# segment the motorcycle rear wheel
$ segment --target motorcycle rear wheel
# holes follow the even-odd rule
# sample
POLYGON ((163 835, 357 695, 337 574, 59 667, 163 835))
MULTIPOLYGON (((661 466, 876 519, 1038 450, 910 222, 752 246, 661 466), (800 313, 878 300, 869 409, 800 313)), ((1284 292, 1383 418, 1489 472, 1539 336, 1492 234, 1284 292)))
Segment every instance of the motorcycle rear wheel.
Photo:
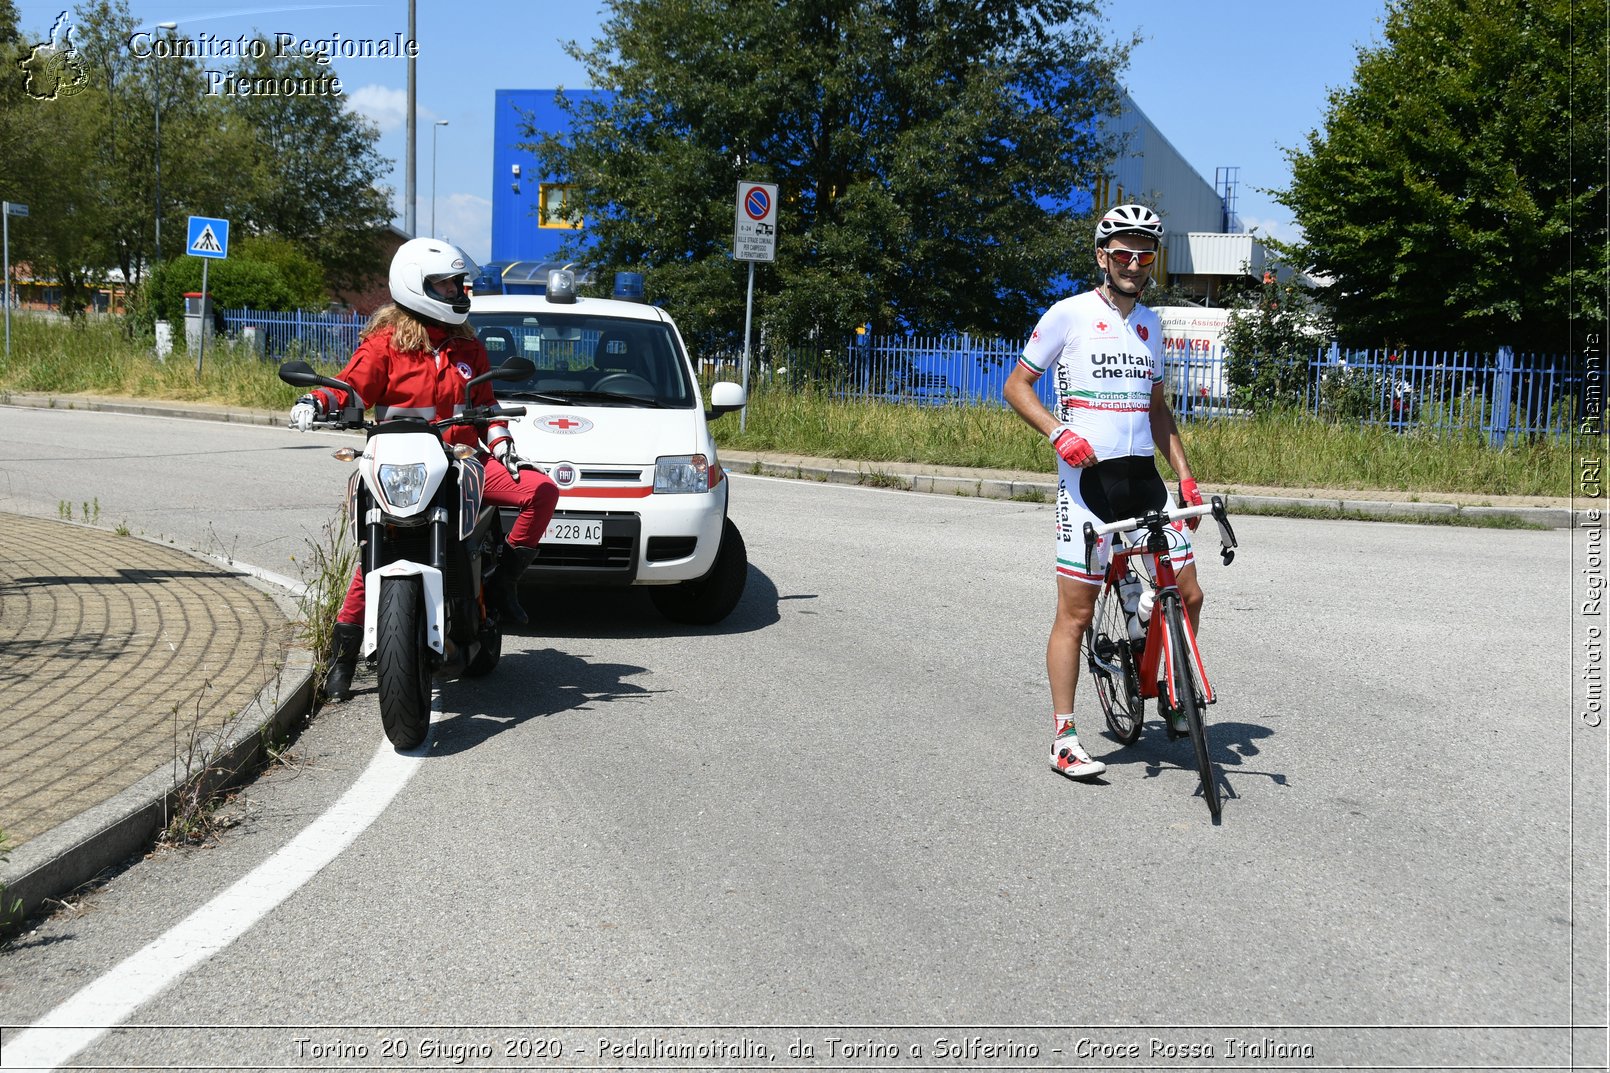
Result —
POLYGON ((381 586, 378 621, 377 658, 378 700, 385 733, 394 746, 401 750, 414 749, 425 739, 430 725, 432 673, 426 657, 428 650, 422 587, 418 578, 384 578, 381 586))
POLYGON ((479 649, 476 656, 469 662, 464 671, 464 677, 469 678, 480 677, 491 673, 496 667, 501 657, 502 639, 501 626, 494 617, 483 627, 478 637, 479 649))

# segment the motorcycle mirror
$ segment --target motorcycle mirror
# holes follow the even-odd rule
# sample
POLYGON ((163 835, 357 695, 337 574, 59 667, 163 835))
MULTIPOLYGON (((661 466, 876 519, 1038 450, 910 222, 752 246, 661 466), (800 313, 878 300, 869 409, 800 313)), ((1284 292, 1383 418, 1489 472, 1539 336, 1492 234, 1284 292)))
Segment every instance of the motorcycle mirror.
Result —
POLYGON ((278 375, 283 382, 300 387, 309 387, 320 386, 333 388, 345 392, 351 392, 351 386, 339 380, 319 375, 306 361, 297 360, 286 363, 279 368, 278 375))
POLYGON ((507 360, 499 368, 492 370, 492 375, 495 379, 504 380, 517 380, 526 379, 534 375, 536 368, 534 364, 530 359, 523 356, 514 356, 507 360))
POLYGON ((278 375, 283 382, 296 386, 308 387, 316 386, 319 379, 318 375, 307 362, 299 360, 294 360, 286 363, 279 368, 278 375))

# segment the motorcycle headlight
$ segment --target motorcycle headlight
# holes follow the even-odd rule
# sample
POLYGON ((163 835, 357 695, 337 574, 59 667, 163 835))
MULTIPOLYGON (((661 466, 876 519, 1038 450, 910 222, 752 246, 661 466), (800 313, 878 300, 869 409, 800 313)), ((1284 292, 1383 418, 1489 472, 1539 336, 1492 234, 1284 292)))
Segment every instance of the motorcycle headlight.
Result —
POLYGON ((653 490, 654 494, 670 494, 704 492, 708 491, 708 459, 702 454, 681 456, 661 456, 656 462, 653 490))
POLYGON ((426 484, 427 468, 424 462, 400 465, 383 464, 378 467, 378 476, 383 496, 391 506, 399 508, 416 506, 419 502, 426 484))

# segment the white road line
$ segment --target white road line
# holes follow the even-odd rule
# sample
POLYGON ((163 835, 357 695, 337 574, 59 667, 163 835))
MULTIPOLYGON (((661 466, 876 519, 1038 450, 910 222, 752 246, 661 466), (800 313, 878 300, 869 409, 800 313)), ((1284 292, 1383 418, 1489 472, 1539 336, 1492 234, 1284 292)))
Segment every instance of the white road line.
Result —
MULTIPOLYGON (((430 738, 418 749, 401 754, 385 740, 357 782, 327 811, 263 863, 170 930, 50 1011, 13 1039, 8 1039, 0 1053, 0 1070, 56 1070, 196 965, 221 951, 313 877, 353 842, 382 812, 415 773, 430 746, 430 738)), ((432 708, 433 723, 440 717, 439 708, 432 708)))

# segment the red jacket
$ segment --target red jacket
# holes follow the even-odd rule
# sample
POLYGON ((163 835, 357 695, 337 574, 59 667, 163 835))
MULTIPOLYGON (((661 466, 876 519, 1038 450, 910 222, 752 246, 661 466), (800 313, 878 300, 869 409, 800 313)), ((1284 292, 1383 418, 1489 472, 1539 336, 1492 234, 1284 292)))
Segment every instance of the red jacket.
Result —
MULTIPOLYGON (((363 408, 374 408, 376 421, 409 415, 437 420, 462 412, 465 382, 491 369, 487 351, 477 338, 449 337, 441 328, 427 328, 433 350, 403 351, 392 348, 392 329, 384 329, 363 340, 336 379, 350 384, 363 408)), ((444 431, 444 440, 474 446, 481 440, 474 426, 455 426, 444 431)), ((347 405, 346 393, 326 387, 313 390, 328 413, 347 405)), ((472 404, 482 406, 496 402, 491 383, 480 383, 472 391, 472 404)), ((489 447, 510 435, 503 419, 488 424, 485 439, 489 447)))

